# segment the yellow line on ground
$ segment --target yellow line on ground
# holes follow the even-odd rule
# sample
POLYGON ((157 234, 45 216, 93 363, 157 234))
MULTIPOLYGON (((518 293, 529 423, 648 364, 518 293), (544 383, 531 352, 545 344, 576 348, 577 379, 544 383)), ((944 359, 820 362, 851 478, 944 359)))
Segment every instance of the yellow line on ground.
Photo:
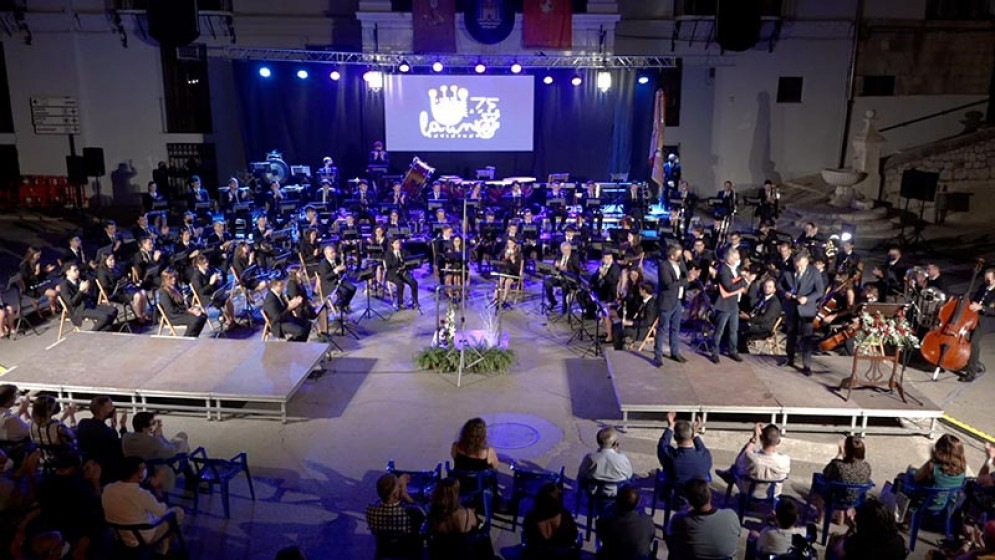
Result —
POLYGON ((956 427, 965 432, 992 443, 995 443, 995 436, 974 427, 947 414, 943 414, 942 419, 943 421, 956 427))

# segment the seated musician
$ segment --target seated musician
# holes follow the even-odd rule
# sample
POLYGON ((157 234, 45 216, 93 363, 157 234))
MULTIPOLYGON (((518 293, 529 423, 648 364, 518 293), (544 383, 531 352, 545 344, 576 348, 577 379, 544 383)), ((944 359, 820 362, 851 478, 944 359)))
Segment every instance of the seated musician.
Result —
POLYGON ((523 257, 520 245, 513 239, 506 239, 504 250, 500 255, 500 259, 502 263, 502 272, 505 276, 498 277, 498 282, 495 291, 494 298, 497 303, 503 307, 507 307, 508 293, 512 288, 516 281, 516 277, 520 277, 522 271, 523 257))
POLYGON ((78 266, 74 263, 67 263, 63 270, 65 277, 60 287, 60 294, 67 307, 68 315, 73 325, 78 328, 82 326, 84 319, 92 319, 95 323, 92 330, 97 331, 109 330, 117 317, 117 308, 109 305, 95 305, 96 296, 90 292, 96 292, 96 288, 92 287, 90 280, 83 280, 78 266))
POLYGON ((52 314, 56 314, 59 310, 56 300, 56 289, 44 286, 49 276, 53 276, 56 271, 56 266, 51 264, 41 265, 41 252, 38 248, 29 246, 19 266, 19 272, 24 288, 23 293, 33 299, 37 300, 44 296, 48 298, 52 314))
POLYGON ((146 213, 142 213, 137 216, 135 226, 132 230, 132 234, 135 240, 147 237, 152 239, 156 244, 160 244, 160 233, 154 226, 149 224, 148 216, 146 213))
POLYGON ((759 190, 757 196, 759 203, 757 211, 761 224, 773 224, 779 215, 779 204, 780 194, 770 179, 767 179, 759 190))
POLYGON ((210 255, 211 265, 219 268, 224 271, 228 271, 228 264, 234 243, 231 233, 227 232, 225 222, 220 219, 215 219, 212 224, 212 231, 206 238, 205 242, 207 247, 217 249, 210 255))
POLYGON ((148 300, 146 292, 132 282, 130 275, 117 265, 116 258, 112 253, 107 253, 103 256, 101 265, 97 269, 96 279, 110 301, 131 305, 135 313, 137 322, 144 325, 150 321, 148 314, 148 300))
POLYGON ((803 227, 803 233, 795 240, 796 249, 807 248, 814 259, 825 258, 826 238, 820 234, 818 226, 813 222, 807 222, 803 227))
POLYGON ((287 268, 288 273, 284 292, 290 301, 297 297, 302 298, 302 304, 293 311, 296 316, 308 321, 317 320, 317 339, 321 342, 328 342, 328 314, 322 310, 323 302, 313 302, 309 290, 310 279, 305 270, 298 266, 291 266, 287 268))
POLYGON ((443 191, 443 186, 440 181, 436 181, 432 183, 432 184, 427 194, 427 199, 432 200, 447 201, 449 196, 443 191))
POLYGON ((847 279, 857 277, 858 279, 862 275, 863 265, 860 255, 854 251, 854 243, 852 239, 841 242, 841 250, 836 256, 834 269, 835 281, 841 282, 847 279))
MULTIPOLYGON (((444 260, 441 266, 444 271, 444 285, 451 286, 460 287, 465 277, 465 258, 469 255, 464 255, 465 249, 463 242, 463 237, 456 235, 452 237, 450 246, 444 255, 444 260)), ((460 291, 447 289, 447 295, 452 298, 458 301, 460 291)))
POLYGON ((888 249, 887 259, 884 268, 878 267, 872 268, 872 273, 877 279, 876 283, 883 302, 887 301, 889 297, 900 295, 904 289, 904 280, 906 272, 909 267, 903 257, 901 249, 897 246, 893 246, 888 249))
POLYGON ((141 238, 138 243, 139 249, 134 255, 132 261, 132 268, 133 280, 142 290, 152 290, 159 282, 158 272, 152 270, 165 264, 165 252, 154 248, 153 240, 149 238, 141 238))
POLYGON ((761 224, 756 232, 757 241, 754 246, 751 254, 754 261, 766 263, 770 255, 776 253, 777 249, 777 240, 776 231, 772 225, 768 224, 761 224))
POLYGON ((627 234, 627 239, 620 244, 620 265, 624 267, 642 267, 643 259, 645 254, 642 245, 642 237, 640 233, 630 230, 627 234))
POLYGON ((247 193, 243 194, 239 189, 239 182, 237 178, 231 177, 228 182, 227 187, 219 191, 219 207, 222 212, 227 213, 232 212, 235 205, 242 202, 248 202, 248 200, 243 200, 247 197, 247 193))
POLYGON ((374 292, 378 297, 384 288, 384 257, 389 248, 389 242, 386 236, 386 231, 383 225, 378 224, 374 227, 372 236, 366 243, 366 258, 375 263, 375 275, 374 292))
POLYGON ((620 317, 618 322, 613 327, 612 331, 615 350, 622 350, 624 346, 624 340, 627 335, 637 341, 644 340, 653 324, 656 320, 659 312, 653 286, 647 282, 641 282, 638 286, 638 293, 640 297, 640 301, 634 312, 630 316, 627 311, 625 317, 620 317))
POLYGON ((611 251, 607 250, 602 254, 601 262, 597 271, 591 276, 590 283, 591 289, 601 303, 607 303, 616 301, 618 290, 618 286, 622 273, 622 268, 615 261, 614 255, 611 251))
POLYGON ((57 261, 58 265, 57 270, 69 262, 74 262, 79 266, 81 270, 92 270, 96 268, 97 264, 94 260, 89 258, 82 245, 82 241, 79 235, 74 234, 69 239, 69 248, 57 261))
POLYGON ((199 238, 203 232, 203 228, 196 224, 196 215, 192 212, 188 211, 183 214, 183 224, 180 226, 179 231, 187 230, 191 231, 193 238, 199 238))
POLYGON ((738 196, 733 183, 727 180, 723 185, 723 189, 718 193, 717 197, 721 202, 715 207, 713 215, 714 219, 718 221, 735 214, 738 201, 738 196))
POLYGON ((117 230, 117 223, 113 220, 107 220, 104 225, 103 233, 98 237, 96 245, 99 248, 110 246, 112 251, 117 254, 120 251, 123 244, 123 240, 120 234, 117 230))
POLYGON ((785 272, 794 270, 793 259, 793 252, 791 243, 784 241, 778 243, 776 253, 768 255, 767 265, 767 269, 770 274, 778 277, 785 272))
POLYGON ((333 302, 336 309, 346 312, 350 310, 350 304, 356 292, 356 286, 346 277, 347 267, 344 259, 339 254, 334 244, 326 244, 323 249, 323 257, 319 263, 318 270, 321 292, 326 299, 334 296, 333 302))
POLYGON ((319 188, 311 195, 311 202, 324 204, 332 206, 337 204, 339 194, 333 186, 332 181, 326 178, 321 179, 319 188))
POLYGON ((322 166, 316 170, 316 175, 321 178, 323 182, 327 181, 331 184, 336 184, 338 177, 338 170, 334 163, 333 159, 326 155, 322 160, 322 166))
POLYGON ((762 296, 755 301, 748 312, 741 312, 740 330, 738 342, 740 353, 748 353, 748 342, 755 339, 766 338, 772 333, 774 325, 781 314, 782 308, 780 300, 777 296, 776 281, 772 278, 767 278, 761 283, 762 296))
POLYGON ((703 226, 699 225, 695 225, 688 233, 684 243, 684 248, 690 250, 696 240, 700 239, 704 242, 705 246, 710 246, 712 242, 710 235, 705 230, 703 226))
POLYGON ((166 201, 165 196, 160 192, 156 181, 149 181, 147 185, 147 192, 142 194, 142 204, 144 212, 149 212, 153 210, 156 203, 161 203, 166 201))
POLYGON ((453 250, 453 227, 446 223, 443 224, 438 236, 433 241, 433 252, 434 260, 433 264, 440 282, 444 283, 444 272, 446 255, 453 250))
POLYGON ((356 217, 350 213, 345 215, 344 219, 336 222, 334 228, 334 232, 338 238, 339 248, 342 254, 347 258, 352 258, 358 260, 361 242, 356 217))
POLYGON ((256 217, 255 224, 247 237, 255 245, 255 262, 261 269, 269 269, 271 264, 272 259, 276 256, 276 249, 273 244, 272 239, 274 231, 269 225, 269 220, 266 215, 262 214, 256 217))
POLYGON ((178 287, 178 275, 175 270, 167 268, 161 272, 161 286, 157 294, 157 302, 161 307, 166 317, 173 326, 186 326, 184 336, 195 338, 199 336, 207 321, 207 312, 199 307, 189 307, 178 287))
POLYGON ((549 192, 547 196, 547 209, 551 227, 554 231, 558 229, 557 222, 565 222, 567 219, 567 207, 571 202, 566 200, 565 193, 562 182, 558 181, 554 181, 550 186, 549 192), (556 200, 556 203, 550 203, 551 200, 556 200))
POLYGON ((523 245, 522 250, 526 257, 532 259, 539 258, 539 250, 540 224, 535 219, 531 208, 524 209, 522 219, 518 225, 518 231, 520 231, 523 245))
POLYGON ((272 180, 269 184, 264 203, 266 214, 270 220, 275 221, 279 215, 280 211, 280 204, 288 201, 288 196, 280 184, 278 180, 272 180))
POLYGON ((815 258, 812 264, 821 277, 824 286, 826 286, 826 292, 828 292, 831 287, 831 283, 829 282, 829 278, 827 268, 827 263, 826 258, 822 257, 820 258, 815 258))
POLYGON ((647 201, 641 188, 638 183, 632 183, 629 188, 629 192, 623 202, 623 210, 626 215, 632 217, 636 224, 637 228, 641 229, 645 214, 647 210, 647 201))
POLYGON ((230 291, 226 284, 227 275, 220 270, 211 270, 208 258, 202 254, 194 258, 194 268, 190 280, 190 287, 202 303, 213 307, 221 311, 222 321, 234 325, 235 319, 234 305, 230 297, 230 291))
POLYGON ((189 229, 183 229, 180 233, 180 237, 172 248, 171 264, 172 268, 178 272, 183 281, 188 280, 192 271, 193 263, 193 259, 200 255, 201 245, 193 240, 193 232, 189 229))
POLYGON ((243 242, 237 245, 231 263, 231 268, 235 277, 244 288, 251 291, 263 292, 267 286, 266 281, 258 277, 254 271, 259 270, 256 266, 256 254, 249 243, 243 242))
POLYGON ((418 283, 405 264, 405 256, 402 249, 402 242, 401 238, 395 237, 391 242, 390 249, 385 256, 385 263, 386 277, 387 281, 394 283, 397 287, 397 300, 395 304, 395 310, 400 310, 403 306, 403 298, 405 285, 411 288, 411 309, 420 309, 418 298, 418 283))
POLYGON ((481 269, 484 258, 491 258, 501 248, 497 245, 500 235, 495 231, 499 229, 494 210, 489 209, 484 213, 484 221, 477 224, 477 243, 475 249, 475 254, 478 271, 481 269))
POLYGON ((550 308, 555 308, 556 302, 554 291, 554 287, 561 287, 562 297, 562 305, 561 310, 564 315, 568 312, 567 298, 570 292, 569 286, 573 286, 573 283, 565 280, 563 275, 571 275, 577 278, 581 272, 581 268, 578 256, 573 250, 573 247, 569 241, 565 241, 560 244, 560 255, 555 262, 555 268, 559 274, 556 276, 548 276, 543 280, 545 292, 550 308))
POLYGON ((305 303, 301 295, 289 299, 283 293, 286 283, 282 277, 278 276, 271 281, 269 290, 263 304, 263 312, 270 324, 272 334, 278 338, 288 337, 290 341, 306 342, 310 331, 310 326, 306 320, 293 313, 305 303))
POLYGON ((408 204, 407 194, 402 189, 402 183, 398 181, 394 181, 391 186, 391 192, 387 201, 389 203, 395 205, 402 210, 406 209, 408 204))
POLYGON ((208 191, 202 187, 200 176, 194 175, 189 180, 186 196, 188 210, 195 211, 197 204, 207 203, 211 202, 208 191))
POLYGON ((431 229, 429 230, 433 232, 436 228, 446 224, 450 224, 450 220, 444 207, 440 207, 435 209, 434 213, 431 219, 429 220, 428 225, 431 229))
POLYGON ((389 155, 381 141, 376 141, 373 145, 373 150, 369 153, 368 165, 372 167, 381 167, 385 168, 389 167, 389 155))
POLYGON ((564 241, 570 244, 575 248, 579 248, 582 241, 582 239, 577 229, 572 225, 568 225, 564 231, 564 241))
POLYGON ((939 266, 934 263, 930 263, 926 265, 925 286, 922 288, 933 288, 945 294, 949 293, 951 288, 949 278, 943 275, 939 266))
POLYGON ((313 269, 321 261, 321 243, 318 233, 318 229, 311 227, 307 227, 303 232, 300 238, 298 250, 300 257, 309 269, 313 269))
POLYGON ((391 210, 387 220, 386 226, 388 230, 394 229, 398 229, 402 228, 407 227, 407 225, 401 214, 398 210, 391 210))
POLYGON ((298 219, 298 229, 303 230, 309 228, 313 228, 320 232, 323 228, 323 225, 320 219, 317 209, 313 206, 309 204, 304 207, 303 217, 298 219))
POLYGON ((376 204, 376 193, 370 189, 370 184, 364 180, 359 182, 357 190, 354 194, 354 198, 359 202, 359 206, 356 217, 359 222, 374 222, 373 215, 370 210, 370 206, 376 204))
POLYGON ((580 195, 577 201, 583 208, 582 213, 585 219, 591 221, 595 232, 600 234, 603 223, 603 214, 600 206, 589 206, 587 200, 600 200, 600 189, 594 181, 590 180, 585 183, 584 191, 580 195))

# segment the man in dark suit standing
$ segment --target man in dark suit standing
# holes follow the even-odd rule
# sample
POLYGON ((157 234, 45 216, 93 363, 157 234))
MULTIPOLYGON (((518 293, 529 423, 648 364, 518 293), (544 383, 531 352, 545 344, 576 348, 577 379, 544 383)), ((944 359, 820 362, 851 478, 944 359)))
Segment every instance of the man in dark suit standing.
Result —
POLYGON ((746 345, 749 340, 767 337, 772 333, 774 326, 781 314, 782 310, 781 302, 776 295, 776 283, 774 279, 768 278, 762 282, 760 297, 753 304, 748 313, 744 313, 746 321, 739 334, 740 346, 739 350, 743 352, 747 351, 746 345))
POLYGON ((786 359, 779 365, 786 366, 794 366, 794 360, 797 348, 801 345, 804 375, 811 375, 811 364, 813 327, 813 320, 818 310, 818 300, 825 290, 821 275, 814 267, 809 266, 809 253, 803 249, 794 258, 795 270, 782 273, 778 283, 778 287, 786 314, 787 328, 787 338, 786 359))
POLYGON ((283 293, 285 283, 284 279, 278 277, 271 282, 269 290, 263 304, 263 311, 270 323, 272 334, 280 339, 288 334, 291 341, 303 342, 307 340, 310 329, 305 320, 294 315, 293 311, 303 303, 303 298, 299 296, 289 300, 283 293))
MULTIPOLYGON (((653 288, 651 284, 644 282, 637 286, 641 297, 641 303, 633 317, 620 320, 612 329, 614 340, 614 350, 622 350, 625 336, 630 336, 637 342, 645 339, 653 323, 658 318, 658 305, 653 293, 653 288)), ((658 333, 657 338, 661 338, 658 333)))
POLYGON ((385 256, 385 261, 386 279, 397 286, 397 301, 395 305, 395 310, 400 310, 403 305, 404 285, 410 287, 412 294, 412 302, 411 306, 414 310, 420 308, 418 297, 418 285, 417 281, 405 267, 404 255, 402 249, 402 240, 398 237, 391 240, 391 249, 385 256))
MULTIPOLYGON (((555 263, 555 267, 561 275, 568 274, 577 277, 581 271, 578 255, 573 252, 573 248, 570 243, 566 241, 560 244, 561 254, 555 263)), ((555 278, 548 275, 544 280, 544 286, 550 309, 554 308, 556 303, 554 292, 554 287, 560 286, 562 294, 562 313, 565 315, 568 309, 567 297, 569 293, 569 283, 561 277, 555 278)))
POLYGON ((683 312, 683 298, 690 281, 695 281, 701 272, 696 269, 689 272, 682 259, 682 248, 678 245, 669 245, 666 250, 667 258, 658 262, 657 300, 659 321, 654 350, 654 364, 657 368, 662 366, 662 355, 663 343, 665 335, 669 341, 670 356, 673 360, 682 363, 688 361, 680 354, 679 345, 680 322, 683 312))
POLYGON ((117 317, 117 308, 106 305, 94 305, 89 293, 90 287, 90 280, 80 280, 80 268, 74 261, 66 264, 64 268, 65 278, 61 285, 60 292, 61 297, 67 306, 70 320, 75 327, 80 327, 85 319, 91 319, 95 321, 93 331, 104 331, 109 329, 117 317))
POLYGON ((740 363, 742 359, 738 352, 739 306, 739 300, 749 287, 749 281, 741 275, 738 270, 740 263, 740 252, 735 249, 728 249, 724 256, 724 261, 717 271, 717 277, 719 285, 719 296, 716 301, 714 307, 716 311, 716 322, 714 332, 711 360, 714 364, 719 364, 719 347, 728 326, 729 339, 728 352, 729 358, 740 363))

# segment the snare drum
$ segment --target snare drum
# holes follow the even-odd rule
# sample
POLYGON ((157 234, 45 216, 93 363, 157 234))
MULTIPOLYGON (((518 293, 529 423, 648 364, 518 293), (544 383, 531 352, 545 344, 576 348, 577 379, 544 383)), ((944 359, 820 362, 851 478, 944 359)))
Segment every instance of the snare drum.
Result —
POLYGON ((916 298, 916 306, 918 307, 917 326, 923 329, 930 330, 936 325, 938 313, 940 309, 946 301, 947 297, 945 293, 934 287, 928 287, 921 291, 916 298))

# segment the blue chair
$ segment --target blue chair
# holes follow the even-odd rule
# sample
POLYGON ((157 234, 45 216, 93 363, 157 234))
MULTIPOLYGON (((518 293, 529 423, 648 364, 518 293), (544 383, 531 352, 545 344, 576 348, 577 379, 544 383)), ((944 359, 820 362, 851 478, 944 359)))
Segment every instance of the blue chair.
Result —
POLYGON ((114 557, 122 559, 151 559, 158 556, 158 548, 165 539, 175 536, 178 544, 179 551, 185 556, 187 552, 186 546, 176 518, 176 511, 170 511, 154 523, 150 524, 122 525, 105 522, 115 536, 114 557), (141 532, 153 530, 164 524, 168 524, 169 528, 164 534, 154 541, 146 541, 141 532), (121 542, 121 533, 132 533, 138 543, 137 547, 130 547, 121 542))
POLYGON ((953 539, 953 514, 963 493, 964 481, 957 487, 947 488, 917 485, 913 473, 906 473, 902 491, 910 500, 909 508, 912 512, 909 531, 909 551, 914 552, 919 530, 924 516, 944 516, 944 530, 945 538, 953 539), (932 508, 933 504, 941 504, 940 508, 932 508))
POLYGON ((511 505, 513 516, 512 532, 516 531, 520 505, 522 497, 534 499, 540 489, 546 484, 551 482, 563 488, 565 476, 565 467, 561 466, 561 469, 557 472, 527 469, 518 465, 514 460, 510 465, 513 472, 513 491, 511 505))
POLYGON ((772 510, 776 507, 780 497, 774 493, 778 484, 783 484, 787 481, 787 477, 782 479, 772 480, 759 479, 747 476, 740 473, 734 467, 729 471, 733 476, 732 481, 728 483, 725 498, 725 503, 727 508, 731 500, 732 491, 738 480, 744 480, 748 482, 747 491, 738 493, 737 511, 740 523, 742 524, 745 514, 755 500, 769 503, 772 510), (766 484, 768 485, 766 494, 764 498, 754 498, 754 492, 759 484, 766 484))
POLYGON ((493 545, 491 541, 489 529, 484 530, 453 534, 435 534, 429 533, 428 540, 429 560, 494 560, 493 545))
POLYGON ((557 545, 546 543, 528 542, 526 535, 524 529, 521 535, 522 557, 525 560, 580 560, 583 543, 583 536, 578 532, 577 537, 574 542, 569 545, 557 545))
POLYGON ((824 503, 822 535, 821 543, 824 547, 827 543, 832 516, 835 511, 845 510, 858 507, 864 502, 866 495, 875 485, 871 480, 865 484, 853 484, 826 480, 821 473, 813 473, 812 486, 812 492, 822 497, 824 503))
POLYGON ((585 539, 589 541, 594 525, 595 518, 601 514, 605 505, 610 503, 614 500, 615 492, 618 487, 630 482, 630 480, 615 482, 602 481, 591 479, 584 480, 578 479, 576 490, 577 494, 574 512, 575 517, 579 514, 582 496, 587 495, 585 539))
MULTIPOLYGON (((651 512, 651 516, 654 516, 657 509, 658 500, 663 500, 665 509, 663 526, 666 530, 673 510, 686 503, 681 484, 669 479, 664 469, 658 468, 655 475, 654 492, 651 512)), ((711 482, 710 473, 706 481, 711 482)))
POLYGON ((399 476, 406 473, 410 478, 407 487, 408 494, 417 502, 424 504, 428 503, 436 486, 441 479, 442 463, 438 463, 433 470, 405 470, 396 468, 394 460, 389 460, 387 464, 386 471, 399 476))
POLYGON ((476 506, 481 506, 484 511, 484 531, 489 531, 492 519, 494 494, 497 489, 497 470, 491 469, 476 471, 471 471, 451 468, 449 460, 445 464, 447 478, 457 478, 460 482, 460 498, 463 503, 471 502, 476 506))
MULTIPOLYGON (((169 469, 172 473, 174 483, 177 476, 182 475, 186 478, 184 481, 187 486, 196 491, 196 478, 191 472, 190 467, 189 454, 185 453, 179 453, 171 457, 164 459, 154 459, 145 461, 150 476, 154 473, 157 467, 161 467, 169 469)), ((169 503, 169 498, 167 494, 165 502, 169 503)))
MULTIPOLYGON (((188 459, 193 466, 195 475, 198 482, 207 484, 210 491, 213 491, 213 485, 219 485, 221 489, 225 518, 230 518, 229 489, 230 481, 241 473, 245 474, 248 484, 252 501, 256 500, 251 476, 247 462, 247 456, 245 452, 240 453, 231 459, 225 459, 209 458, 204 447, 199 447, 188 455, 188 459)), ((200 492, 194 492, 194 513, 199 512, 199 498, 200 492)))

